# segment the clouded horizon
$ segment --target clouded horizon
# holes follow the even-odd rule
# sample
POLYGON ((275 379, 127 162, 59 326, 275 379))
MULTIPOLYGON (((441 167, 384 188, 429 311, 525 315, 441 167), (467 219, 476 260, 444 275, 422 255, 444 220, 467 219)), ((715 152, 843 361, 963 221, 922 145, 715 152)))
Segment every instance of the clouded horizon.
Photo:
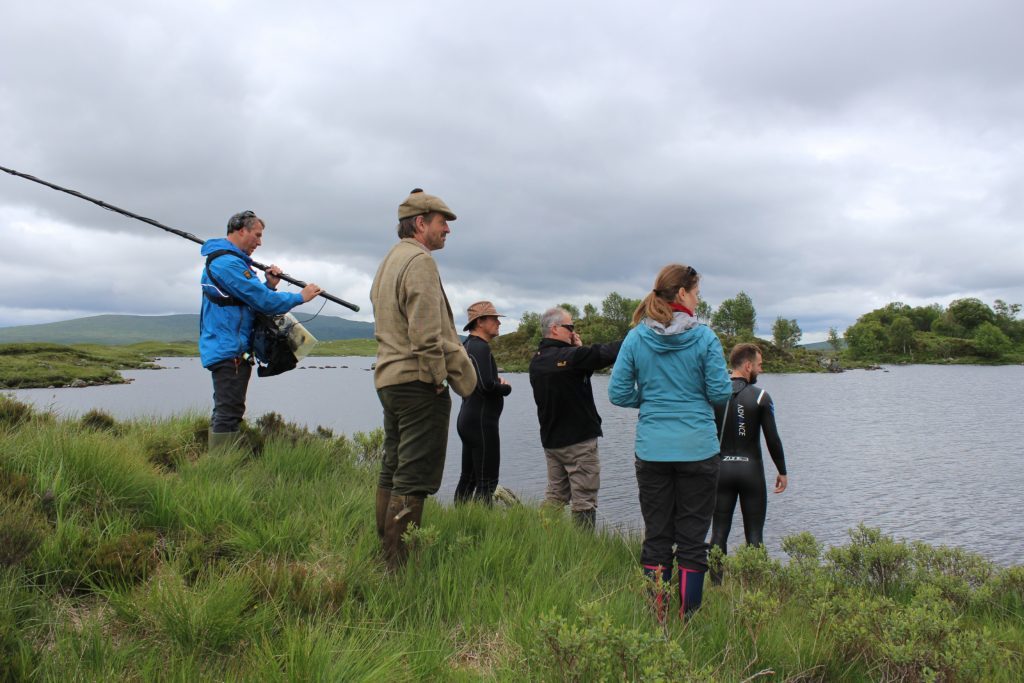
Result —
MULTIPOLYGON (((778 315, 798 320, 809 341, 893 300, 920 306, 965 296, 1023 302, 1021 221, 1024 216, 1024 78, 1018 46, 1024 6, 1014 2, 753 2, 525 3, 387 2, 342 7, 320 2, 290 4, 224 1, 201 3, 14 4, 0 28, 0 163, 205 237, 222 236, 229 215, 250 208, 267 221, 265 239, 255 256, 363 307, 358 315, 328 302, 323 313, 372 321, 368 291, 377 264, 395 240, 396 208, 413 186, 441 196, 459 216, 444 249, 434 253, 458 321, 471 301, 487 297, 512 318, 562 302, 598 304, 611 291, 640 298, 665 262, 687 262, 703 273, 702 294, 713 306, 743 290, 754 300, 762 337, 778 315)), ((47 322, 103 313, 158 314, 198 311, 199 246, 22 179, 0 173, 0 224, 11 283, 0 296, 0 326, 47 322)))

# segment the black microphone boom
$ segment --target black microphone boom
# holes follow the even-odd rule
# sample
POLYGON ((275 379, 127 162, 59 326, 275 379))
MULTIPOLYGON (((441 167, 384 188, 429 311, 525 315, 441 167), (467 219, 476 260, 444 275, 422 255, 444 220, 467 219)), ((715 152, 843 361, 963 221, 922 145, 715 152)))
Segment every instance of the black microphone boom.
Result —
MULTIPOLYGON (((206 242, 190 233, 166 226, 152 219, 144 217, 73 190, 56 185, 28 174, 0 166, 0 170, 12 175, 26 179, 90 202, 110 211, 138 220, 179 236, 201 245, 206 242)), ((355 311, 360 311, 359 306, 332 295, 322 290, 319 296, 355 311)), ((283 280, 299 287, 304 287, 308 284, 282 272, 278 277, 283 280)), ((264 271, 268 270, 269 266, 253 261, 252 265, 264 271)))

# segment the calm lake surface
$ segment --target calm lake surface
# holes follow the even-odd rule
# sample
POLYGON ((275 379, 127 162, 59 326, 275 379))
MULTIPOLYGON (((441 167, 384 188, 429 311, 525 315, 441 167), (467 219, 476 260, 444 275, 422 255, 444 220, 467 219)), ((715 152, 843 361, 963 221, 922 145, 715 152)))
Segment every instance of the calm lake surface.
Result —
MULTIPOLYGON (((1024 517, 1020 514, 1024 487, 1024 451, 1019 440, 1020 418, 1015 395, 1024 382, 1024 366, 894 366, 881 371, 853 371, 835 375, 764 375, 757 381, 775 400, 778 426, 785 446, 790 485, 782 495, 769 494, 766 546, 777 555, 781 537, 806 529, 830 546, 847 542, 847 530, 862 522, 904 539, 965 547, 1005 564, 1024 563, 1024 517)), ((381 410, 373 386, 370 358, 309 358, 295 371, 267 379, 252 378, 246 412, 250 419, 274 410, 290 421, 332 428, 337 433, 370 430, 381 425, 381 410)), ((76 416, 96 407, 121 418, 170 415, 190 411, 206 414, 212 406, 210 377, 195 358, 162 358, 164 370, 125 371, 132 384, 78 389, 39 389, 11 391, 17 398, 64 416, 76 416)), ((613 407, 607 400, 607 376, 594 376, 595 395, 606 433, 601 441, 602 483, 599 499, 599 521, 607 527, 642 530, 633 464, 636 411, 613 407)), ((547 479, 528 375, 512 373, 503 375, 513 387, 502 417, 502 484, 528 499, 542 499, 547 479)), ((460 467, 461 445, 454 426, 460 399, 455 395, 445 476, 438 499, 450 503, 460 467)), ((737 509, 729 545, 743 542, 740 514, 737 509)), ((767 478, 773 482, 775 470, 765 450, 767 478)))

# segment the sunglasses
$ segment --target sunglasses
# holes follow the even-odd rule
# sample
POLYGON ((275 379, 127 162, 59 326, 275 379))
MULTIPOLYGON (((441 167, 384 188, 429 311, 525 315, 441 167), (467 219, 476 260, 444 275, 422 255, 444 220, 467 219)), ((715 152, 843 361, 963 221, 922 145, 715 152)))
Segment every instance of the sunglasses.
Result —
POLYGON ((560 327, 564 328, 570 332, 571 333, 573 333, 575 329, 575 325, 573 324, 559 324, 560 327))

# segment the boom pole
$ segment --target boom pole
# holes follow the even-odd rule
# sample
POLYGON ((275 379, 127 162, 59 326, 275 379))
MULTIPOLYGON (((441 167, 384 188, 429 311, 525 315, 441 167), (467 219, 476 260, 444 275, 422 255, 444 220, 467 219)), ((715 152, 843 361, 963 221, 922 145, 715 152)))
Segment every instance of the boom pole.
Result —
MULTIPOLYGON (((105 209, 143 222, 201 245, 206 242, 202 239, 188 232, 166 226, 153 219, 142 216, 73 190, 49 182, 28 174, 0 166, 0 170, 14 176, 20 177, 95 204, 105 209)), ((354 311, 360 311, 359 306, 323 291, 318 294, 328 300, 346 307, 354 311)), ((277 277, 301 288, 308 284, 283 272, 277 277)), ((271 267, 253 260, 252 265, 261 270, 266 271, 271 267)))

